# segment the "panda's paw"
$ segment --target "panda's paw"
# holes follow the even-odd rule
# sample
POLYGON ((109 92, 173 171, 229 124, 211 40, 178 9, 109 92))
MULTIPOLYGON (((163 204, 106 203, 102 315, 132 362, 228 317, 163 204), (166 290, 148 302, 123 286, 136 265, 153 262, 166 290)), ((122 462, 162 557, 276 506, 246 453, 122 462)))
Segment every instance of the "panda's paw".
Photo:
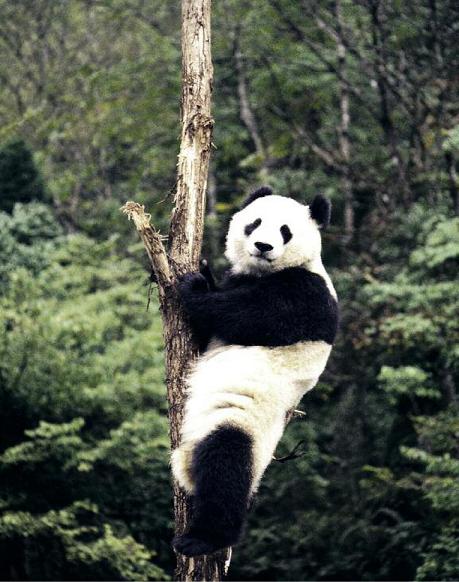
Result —
POLYGON ((190 557, 201 555, 207 555, 213 553, 219 549, 222 549, 219 546, 202 539, 195 537, 191 534, 184 534, 175 537, 172 543, 175 550, 181 554, 190 557))
POLYGON ((209 285, 207 280, 204 275, 198 272, 194 272, 192 273, 188 273, 182 276, 179 281, 179 290, 182 295, 185 294, 200 292, 205 292, 209 290, 209 285))

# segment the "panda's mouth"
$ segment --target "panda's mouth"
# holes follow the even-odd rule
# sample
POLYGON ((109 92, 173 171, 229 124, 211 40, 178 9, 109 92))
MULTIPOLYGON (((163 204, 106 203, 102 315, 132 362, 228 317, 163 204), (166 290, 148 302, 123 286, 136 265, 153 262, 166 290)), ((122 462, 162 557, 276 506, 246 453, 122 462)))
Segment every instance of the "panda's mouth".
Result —
POLYGON ((262 260, 270 263, 274 261, 274 259, 266 257, 266 256, 261 253, 259 254, 255 254, 249 253, 251 257, 255 258, 256 259, 262 260))

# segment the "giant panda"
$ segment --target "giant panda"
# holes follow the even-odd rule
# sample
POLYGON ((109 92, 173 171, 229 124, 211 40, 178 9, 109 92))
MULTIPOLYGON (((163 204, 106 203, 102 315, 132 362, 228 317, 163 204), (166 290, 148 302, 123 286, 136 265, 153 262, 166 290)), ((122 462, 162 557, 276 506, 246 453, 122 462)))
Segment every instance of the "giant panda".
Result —
POLYGON ((331 206, 327 199, 318 194, 308 207, 290 198, 273 194, 270 188, 262 187, 252 193, 231 220, 226 242, 226 256, 232 266, 220 287, 201 273, 187 274, 179 282, 179 292, 193 329, 201 343, 209 343, 188 376, 188 388, 180 445, 172 454, 172 471, 178 483, 192 498, 192 518, 188 531, 172 540, 175 550, 187 556, 207 554, 236 543, 240 535, 249 503, 283 433, 288 412, 295 407, 306 392, 314 387, 324 369, 336 335, 338 319, 337 295, 321 260, 321 230, 329 224, 331 206))

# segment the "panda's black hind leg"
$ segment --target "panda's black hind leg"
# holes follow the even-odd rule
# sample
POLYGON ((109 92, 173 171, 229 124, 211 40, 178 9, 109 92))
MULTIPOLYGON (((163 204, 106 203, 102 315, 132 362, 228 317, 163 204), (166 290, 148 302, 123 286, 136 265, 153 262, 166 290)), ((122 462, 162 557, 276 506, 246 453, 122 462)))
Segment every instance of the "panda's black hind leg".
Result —
POLYGON ((186 556, 192 557, 193 556, 210 554, 215 552, 219 548, 215 548, 213 544, 210 544, 198 538, 193 537, 188 534, 183 534, 183 535, 175 537, 173 541, 173 545, 176 551, 186 556))
POLYGON ((252 440, 244 431, 232 426, 222 426, 210 434, 197 445, 193 453, 192 472, 195 485, 195 494, 193 498, 192 519, 187 532, 173 539, 173 546, 177 551, 187 556, 193 556, 212 553, 218 550, 235 544, 238 540, 244 524, 250 492, 252 477, 252 440))

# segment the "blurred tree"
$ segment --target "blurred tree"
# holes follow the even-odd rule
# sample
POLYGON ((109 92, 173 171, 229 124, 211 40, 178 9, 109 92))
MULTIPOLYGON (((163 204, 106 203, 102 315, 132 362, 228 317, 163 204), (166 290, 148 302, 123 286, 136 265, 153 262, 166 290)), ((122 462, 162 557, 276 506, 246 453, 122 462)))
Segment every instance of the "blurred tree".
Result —
POLYGON ((4 145, 0 150, 0 211, 11 212, 15 203, 19 202, 42 201, 45 197, 45 193, 43 183, 40 175, 35 165, 31 152, 22 140, 16 140, 4 145))
POLYGON ((165 199, 174 183, 175 162, 168 153, 175 149, 179 128, 175 105, 179 96, 180 51, 176 24, 179 20, 176 9, 166 11, 160 2, 140 3, 127 0, 113 2, 30 0, 20 3, 0 0, 0 74, 5 94, 0 103, 1 136, 9 139, 18 135, 27 139, 35 151, 55 205, 67 228, 74 230, 77 223, 89 220, 97 200, 103 213, 119 208, 119 203, 134 191, 142 199, 153 191, 156 201, 165 199))

